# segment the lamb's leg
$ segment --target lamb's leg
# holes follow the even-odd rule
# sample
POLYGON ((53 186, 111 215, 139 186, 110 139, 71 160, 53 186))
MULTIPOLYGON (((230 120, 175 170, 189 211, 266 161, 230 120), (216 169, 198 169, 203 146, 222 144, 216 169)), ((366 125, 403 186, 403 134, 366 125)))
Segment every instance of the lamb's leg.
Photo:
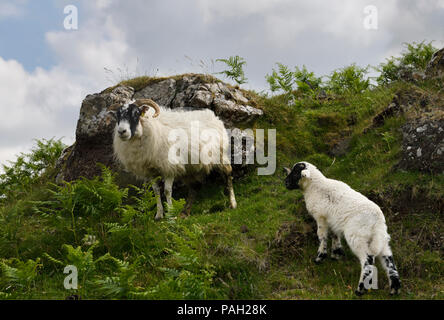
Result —
POLYGON ((339 234, 335 234, 335 236, 333 236, 332 241, 331 258, 337 260, 344 256, 345 254, 342 248, 341 239, 341 235, 339 234))
POLYGON ((373 281, 378 279, 374 279, 375 271, 374 261, 375 255, 371 250, 369 246, 369 236, 363 235, 362 236, 362 232, 356 232, 356 230, 352 230, 354 231, 345 232, 344 235, 348 245, 353 252, 358 258, 360 262, 361 266, 361 272, 359 282, 355 294, 359 296, 363 294, 373 285, 373 281))
POLYGON ((359 282, 357 290, 355 292, 358 296, 362 295, 367 291, 368 287, 372 285, 375 265, 374 267, 374 255, 370 255, 366 254, 368 255, 363 255, 359 256, 359 257, 361 264, 361 273, 359 282))
POLYGON ((315 263, 319 263, 323 261, 327 256, 327 251, 328 229, 328 225, 325 219, 321 217, 316 220, 317 224, 317 233, 320 243, 317 254, 317 256, 315 259, 315 263))
POLYGON ((390 294, 398 294, 400 290, 401 286, 401 284, 398 272, 394 263, 393 257, 389 248, 388 250, 381 255, 377 257, 379 258, 381 264, 386 271, 389 280, 390 288, 390 294))
POLYGON ((363 236, 363 230, 360 232, 356 232, 356 230, 350 230, 345 232, 344 231, 344 236, 350 248, 353 252, 358 258, 360 262, 361 266, 361 273, 357 289, 355 290, 356 295, 362 295, 372 286, 374 278, 374 268, 375 270, 374 262, 375 254, 370 250, 369 243, 371 238, 368 234, 363 236))
POLYGON ((161 196, 161 189, 158 181, 155 181, 152 185, 153 190, 156 197, 157 203, 157 212, 155 218, 155 220, 159 220, 164 217, 164 213, 161 196))
POLYGON ((166 199, 168 206, 172 206, 172 188, 174 180, 174 178, 170 177, 172 178, 168 177, 170 178, 166 178, 164 184, 164 190, 166 199))

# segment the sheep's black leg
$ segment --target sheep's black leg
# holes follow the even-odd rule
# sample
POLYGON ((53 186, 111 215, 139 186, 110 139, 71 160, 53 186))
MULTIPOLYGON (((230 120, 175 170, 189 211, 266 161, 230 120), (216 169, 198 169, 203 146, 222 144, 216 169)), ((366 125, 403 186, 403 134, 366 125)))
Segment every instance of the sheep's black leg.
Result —
POLYGON ((341 239, 341 235, 335 235, 332 240, 331 258, 337 260, 344 256, 345 254, 342 248, 341 239))
POLYGON ((369 288, 369 286, 372 286, 374 279, 373 280, 374 270, 374 256, 372 255, 367 255, 367 258, 362 261, 361 260, 362 268, 361 275, 357 290, 355 292, 357 296, 363 295, 369 288))
POLYGON ((315 259, 315 263, 319 263, 323 261, 327 256, 327 250, 328 230, 328 226, 326 221, 322 218, 321 218, 317 220, 317 233, 320 243, 318 250, 317 256, 315 259))
POLYGON ((381 256, 380 259, 382 265, 384 266, 388 276, 390 284, 390 294, 398 294, 400 290, 401 286, 401 284, 398 272, 396 267, 394 263, 393 256, 391 255, 389 256, 381 256))

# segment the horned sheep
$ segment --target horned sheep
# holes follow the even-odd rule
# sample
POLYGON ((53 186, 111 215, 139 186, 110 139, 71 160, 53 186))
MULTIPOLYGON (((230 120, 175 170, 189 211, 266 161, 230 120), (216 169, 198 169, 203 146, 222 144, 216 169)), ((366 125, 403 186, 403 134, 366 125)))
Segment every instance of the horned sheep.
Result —
MULTIPOLYGON (((225 176, 228 189, 231 209, 237 207, 232 181, 232 168, 227 154, 228 142, 228 135, 223 123, 211 110, 178 111, 162 108, 151 99, 140 99, 124 105, 114 104, 108 109, 116 116, 116 123, 113 140, 113 147, 115 156, 123 165, 125 169, 144 181, 160 176, 164 181, 165 195, 168 205, 172 205, 172 187, 175 179, 180 179, 187 185, 189 192, 184 212, 189 215, 195 194, 194 186, 213 170, 217 170, 225 176), (171 161, 171 149, 181 151, 185 150, 184 161, 171 161), (197 141, 189 140, 193 135, 191 122, 198 123, 197 149, 189 146, 197 141), (189 159, 199 159, 202 150, 214 155, 220 155, 219 159, 215 157, 209 157, 210 160, 194 162, 189 159), (205 130, 215 132, 219 139, 202 139, 205 130), (170 134, 173 129, 182 135, 174 142, 170 134), (149 108, 155 109, 154 115, 149 115, 149 108)), ((160 219, 165 215, 160 194, 161 187, 157 179, 153 183, 153 189, 157 199, 157 209, 156 220, 160 219)))

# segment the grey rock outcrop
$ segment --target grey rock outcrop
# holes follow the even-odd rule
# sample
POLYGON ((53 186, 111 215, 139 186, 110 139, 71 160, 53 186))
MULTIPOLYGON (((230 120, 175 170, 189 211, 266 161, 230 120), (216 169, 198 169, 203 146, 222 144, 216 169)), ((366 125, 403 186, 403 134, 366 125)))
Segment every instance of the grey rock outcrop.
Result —
POLYGON ((422 90, 411 88, 403 88, 397 92, 388 106, 374 117, 371 125, 363 131, 365 133, 375 128, 383 126, 387 118, 404 116, 407 119, 400 129, 402 133, 401 159, 396 166, 397 169, 406 170, 418 170, 424 172, 442 173, 444 168, 444 112, 443 99, 438 95, 431 94, 422 90))
POLYGON ((424 118, 414 119, 409 121, 402 126, 403 141, 402 144, 402 158, 398 165, 398 168, 410 170, 417 170, 425 172, 442 173, 444 170, 444 118, 439 119, 437 118, 422 117, 424 118))
POLYGON ((149 98, 157 102, 159 105, 173 109, 178 108, 188 108, 192 109, 205 108, 212 109, 216 115, 220 117, 228 127, 233 127, 240 124, 244 125, 252 122, 263 114, 262 110, 256 108, 254 102, 250 99, 246 97, 242 91, 221 82, 203 82, 201 77, 197 75, 186 75, 178 79, 172 78, 166 79, 147 86, 134 94, 134 99, 143 98, 149 98))
POLYGON ((444 76, 444 48, 442 48, 434 53, 431 59, 426 68, 425 72, 426 76, 430 78, 433 77, 440 77, 444 76))

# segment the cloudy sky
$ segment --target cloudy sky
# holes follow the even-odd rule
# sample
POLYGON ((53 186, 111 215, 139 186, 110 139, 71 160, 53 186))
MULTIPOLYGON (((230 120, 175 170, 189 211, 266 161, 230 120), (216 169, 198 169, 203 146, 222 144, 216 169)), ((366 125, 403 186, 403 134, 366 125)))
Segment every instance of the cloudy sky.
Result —
POLYGON ((246 75, 250 82, 244 86, 260 91, 267 88, 264 76, 270 72, 276 61, 293 67, 305 65, 319 75, 329 74, 332 70, 355 62, 360 65, 376 65, 386 58, 400 53, 403 42, 433 40, 436 47, 444 47, 444 0, 212 0, 0 0, 0 163, 15 159, 16 154, 27 151, 33 144, 33 139, 57 137, 70 145, 74 140, 75 128, 82 100, 87 94, 97 92, 125 78, 142 75, 166 75, 189 72, 218 72, 224 67, 212 60, 238 54, 247 60, 246 75), (64 27, 66 5, 74 5, 78 11, 78 30, 67 30, 64 27), (363 27, 367 15, 363 10, 368 5, 376 6, 378 18, 377 30, 363 27))

